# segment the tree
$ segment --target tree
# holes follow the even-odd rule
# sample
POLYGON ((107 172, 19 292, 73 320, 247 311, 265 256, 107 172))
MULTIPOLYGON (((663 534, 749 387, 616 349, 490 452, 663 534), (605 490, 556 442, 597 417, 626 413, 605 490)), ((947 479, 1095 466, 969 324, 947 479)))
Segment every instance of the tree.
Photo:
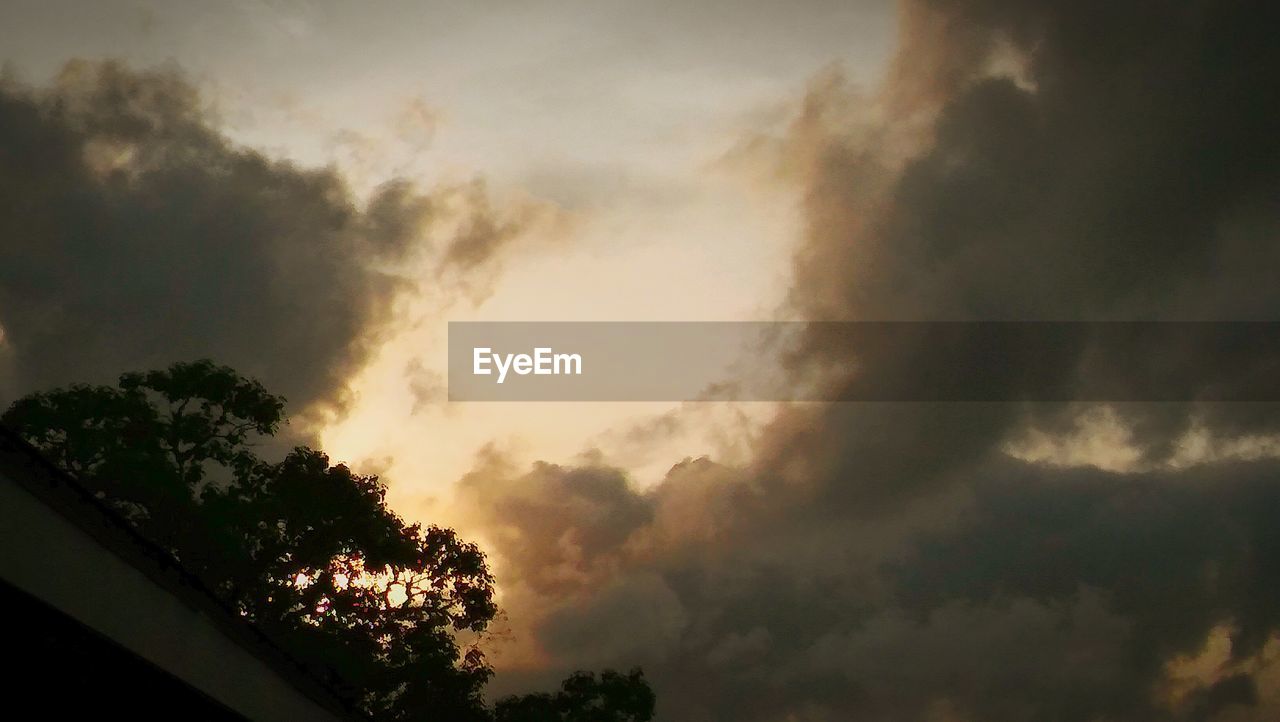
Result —
POLYGON ((626 675, 607 669, 598 678, 591 672, 576 672, 564 681, 560 691, 554 694, 541 693, 507 697, 496 704, 494 714, 495 722, 646 722, 652 718, 655 706, 655 696, 644 679, 641 670, 633 669, 626 675))
POLYGON ((283 418, 284 400, 228 368, 201 361, 175 364, 165 371, 123 374, 117 387, 80 385, 25 397, 14 403, 0 419, 82 481, 264 631, 379 718, 407 719, 417 710, 430 709, 437 718, 454 720, 487 719, 480 691, 492 673, 478 649, 461 650, 457 635, 482 632, 496 612, 491 575, 482 552, 447 529, 406 524, 385 505, 385 489, 376 477, 356 474, 311 448, 299 447, 274 464, 256 455, 254 443, 277 432, 283 418))
POLYGON ((556 693, 506 698, 489 711, 481 693, 492 672, 475 643, 464 650, 459 637, 480 635, 497 612, 491 575, 481 550, 442 527, 407 524, 385 505, 385 488, 376 476, 359 475, 316 450, 297 446, 279 462, 264 461, 255 450, 277 433, 284 418, 284 400, 229 368, 205 360, 171 365, 167 370, 122 374, 116 387, 79 385, 19 398, 0 419, 73 475, 202 580, 227 603, 378 720, 438 719, 463 722, 645 722, 653 717, 654 697, 640 672, 573 673, 556 693))

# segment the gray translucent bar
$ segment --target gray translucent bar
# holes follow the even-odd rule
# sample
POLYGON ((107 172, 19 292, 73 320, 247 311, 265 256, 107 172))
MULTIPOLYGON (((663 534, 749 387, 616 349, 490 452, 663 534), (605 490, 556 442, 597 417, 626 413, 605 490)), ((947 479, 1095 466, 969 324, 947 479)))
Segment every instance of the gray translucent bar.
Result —
POLYGON ((783 401, 1065 401, 1168 402, 1199 401, 1280 402, 1280 322, 454 322, 449 324, 449 398, 453 401, 679 401, 702 400, 783 401))

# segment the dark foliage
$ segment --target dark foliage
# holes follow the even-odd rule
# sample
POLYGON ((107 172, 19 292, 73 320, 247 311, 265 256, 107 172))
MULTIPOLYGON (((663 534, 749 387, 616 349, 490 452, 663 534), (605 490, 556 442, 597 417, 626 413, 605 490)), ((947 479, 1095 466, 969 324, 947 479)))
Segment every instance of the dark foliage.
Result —
POLYGON ((162 545, 249 620, 377 719, 444 719, 456 722, 499 720, 642 722, 652 717, 653 695, 638 670, 629 675, 574 673, 557 694, 505 699, 493 712, 483 702, 482 689, 492 673, 477 645, 461 645, 460 638, 476 639, 496 613, 492 579, 482 552, 447 529, 406 523, 386 506, 385 489, 376 476, 359 475, 316 450, 300 446, 274 464, 256 454, 255 443, 276 433, 284 417, 284 400, 227 367, 201 361, 175 364, 163 371, 123 374, 117 387, 81 385, 27 396, 14 403, 0 419, 122 513, 145 535, 162 545))
POLYGON ((655 709, 655 696, 645 681, 639 668, 624 675, 612 670, 605 670, 599 677, 589 672, 576 672, 563 682, 561 690, 553 694, 541 693, 509 697, 499 701, 494 709, 496 722, 644 722, 651 719, 655 709))
POLYGON ((80 386, 27 396, 13 404, 2 420, 131 519, 141 532, 164 546, 250 620, 381 719, 404 719, 425 708, 450 720, 486 719, 480 691, 491 673, 478 649, 461 649, 458 637, 482 631, 495 613, 491 576, 482 553, 447 529, 406 524, 385 505, 385 489, 376 477, 356 474, 311 448, 298 447, 276 464, 257 456, 252 442, 277 431, 283 417, 284 401, 230 369, 202 361, 176 364, 164 371, 124 374, 118 386, 80 386))

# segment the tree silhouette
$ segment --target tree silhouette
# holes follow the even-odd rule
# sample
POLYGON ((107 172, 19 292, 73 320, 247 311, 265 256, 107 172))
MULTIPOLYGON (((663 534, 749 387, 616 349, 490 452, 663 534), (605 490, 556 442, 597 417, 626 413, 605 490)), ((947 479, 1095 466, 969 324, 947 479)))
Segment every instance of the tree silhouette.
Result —
POLYGON ((385 505, 385 488, 376 476, 358 475, 315 449, 296 447, 277 463, 261 459, 255 446, 278 431, 284 417, 284 400, 229 368, 204 360, 150 372, 122 374, 117 387, 79 385, 30 395, 16 401, 0 419, 113 506, 143 534, 164 547, 242 615, 377 719, 527 722, 644 722, 653 716, 653 694, 639 673, 573 674, 557 693, 508 698, 489 710, 481 693, 492 672, 476 644, 464 648, 459 638, 477 638, 496 614, 492 578, 481 550, 442 527, 407 524, 385 505))
POLYGON ((561 690, 554 694, 539 693, 505 698, 496 704, 494 714, 496 722, 645 722, 651 719, 655 709, 655 696, 638 668, 625 675, 606 669, 599 678, 589 672, 576 672, 563 682, 561 690))

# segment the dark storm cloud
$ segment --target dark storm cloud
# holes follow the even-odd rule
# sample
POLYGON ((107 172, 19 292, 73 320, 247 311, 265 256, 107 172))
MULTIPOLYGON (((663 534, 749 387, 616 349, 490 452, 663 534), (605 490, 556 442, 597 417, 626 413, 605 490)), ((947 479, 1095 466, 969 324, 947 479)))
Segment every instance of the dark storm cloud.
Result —
MULTIPOLYGON (((808 237, 797 255, 791 304, 812 319, 1105 320, 1276 320, 1280 299, 1270 278, 1280 271, 1280 137, 1270 130, 1280 115, 1280 101, 1248 81, 1257 71, 1280 68, 1280 51, 1256 25, 1276 18, 1277 8, 1259 3, 1161 3, 1141 9, 1110 3, 1011 3, 927 2, 906 14, 921 30, 906 34, 891 77, 900 83, 918 69, 928 89, 906 95, 891 87, 886 91, 892 119, 937 107, 926 151, 899 165, 882 149, 859 138, 823 137, 810 157, 805 200, 809 221, 808 237), (982 76, 990 61, 974 48, 1008 48, 1026 64, 1024 78, 982 76)), ((1274 430, 1280 421, 1272 406, 1137 404, 1119 408, 1151 459, 1169 455, 1172 441, 1197 422, 1234 433, 1274 430)), ((827 372, 838 386, 854 354, 833 326, 816 324, 800 350, 801 360, 827 372)), ((930 439, 929 449, 988 444, 1028 409, 1010 406, 974 418, 975 428, 930 439)), ((950 363, 903 347, 857 358, 908 376, 950 363)), ((1230 385, 1243 377, 1232 356, 1194 353, 1187 356, 1209 383, 1230 385)), ((1087 343, 1057 363, 1062 372, 1106 385, 1089 364, 1087 343)), ((823 426, 838 428, 829 441, 842 446, 864 412, 837 408, 823 426)), ((1062 424, 1075 410, 1044 405, 1028 410, 1046 425, 1062 424)), ((937 423, 928 412, 889 433, 916 433, 937 423)), ((1135 359, 1157 374, 1163 359, 1135 359)))
MULTIPOLYGON (((389 270, 421 253, 427 225, 446 214, 437 199, 400 180, 386 184, 365 204, 357 203, 335 170, 302 168, 236 145, 221 134, 196 90, 175 71, 134 71, 113 63, 72 62, 50 88, 32 89, 7 81, 0 89, 0 325, 5 330, 0 352, 7 372, 2 397, 73 381, 103 382, 126 370, 164 366, 176 360, 210 357, 260 379, 272 390, 287 396, 295 412, 314 402, 340 402, 345 382, 392 327, 392 302, 416 283, 389 270)), ((481 188, 450 209, 467 213, 466 234, 448 243, 478 247, 494 219, 481 188)), ((493 249, 468 254, 468 272, 493 258, 493 249)), ((504 242, 519 234, 518 222, 500 225, 504 242)))
MULTIPOLYGON (((1257 240, 1274 233, 1279 142, 1272 130, 1280 102, 1252 82, 1280 63, 1265 30, 1277 11, 1264 3, 995 3, 932 2, 960 29, 983 28, 991 37, 1009 42, 1028 59, 1030 90, 1007 78, 978 79, 945 99, 930 151, 912 160, 878 200, 888 201, 871 230, 859 231, 848 206, 873 191, 859 174, 879 162, 874 150, 831 146, 819 158, 807 197, 812 221, 810 246, 799 264, 794 300, 815 316, 1061 319, 1065 318, 1274 318, 1270 284, 1249 284, 1275 268, 1280 250, 1257 240)), ((900 74, 909 71, 922 48, 911 44, 896 62, 900 74)), ((953 62, 970 58, 965 42, 953 62)))
MULTIPOLYGON (((598 465, 554 471, 579 483, 554 510, 500 516, 508 531, 493 546, 512 562, 503 579, 530 612, 535 643, 559 665, 643 662, 658 687, 662 720, 946 720, 1021 721, 1265 719, 1272 715, 1255 675, 1280 627, 1277 462, 1204 460, 1181 466, 1168 464, 1180 436, 1197 425, 1225 436, 1275 431, 1280 413, 1269 404, 1122 404, 1115 408, 1141 454, 1134 472, 1055 467, 1010 459, 1005 444, 1029 425, 1060 432, 1088 406, 1062 404, 920 404, 840 404, 783 410, 761 436, 752 463, 735 469, 706 460, 683 462, 650 491, 638 492, 598 465), (1174 691, 1168 665, 1201 652, 1214 629, 1232 629, 1228 664, 1174 691), (569 543, 601 520, 631 508, 649 510, 611 528, 590 554, 569 543), (549 569, 573 584, 555 587, 534 583, 549 569)), ((790 307, 810 320, 1275 320, 1280 314, 1280 133, 1280 99, 1263 79, 1280 72, 1280 47, 1271 38, 1280 8, 1265 3, 928 0, 904 5, 902 43, 883 91, 859 97, 828 76, 811 92, 775 158, 803 189, 808 231, 796 255, 790 307)), ((851 374, 849 346, 817 324, 797 351, 796 365, 838 390, 851 374)), ((479 468, 464 501, 483 515, 524 498, 519 473, 479 468)), ((917 363, 910 346, 877 353, 863 361, 888 367, 917 363)), ((1211 380, 1231 380, 1231 357, 1197 357, 1211 380)), ((1062 368, 1088 374, 1084 349, 1068 350, 1062 368)))
POLYGON ((903 479, 923 475, 935 489, 893 509, 853 510, 828 496, 831 487, 860 482, 860 476, 813 478, 814 490, 762 489, 761 469, 728 469, 705 460, 680 464, 651 492, 622 491, 615 469, 553 467, 557 478, 575 477, 581 486, 570 493, 538 482, 550 467, 505 479, 505 492, 490 486, 475 504, 505 512, 492 521, 505 531, 491 542, 505 561, 499 572, 512 609, 535 612, 533 631, 544 653, 564 666, 644 664, 662 693, 664 719, 695 720, 989 720, 1212 719, 1209 711, 1253 705, 1252 684, 1251 661, 1277 629, 1280 543, 1272 517, 1280 502, 1274 461, 1222 464, 1139 474, 1049 468, 996 457, 973 463, 953 458, 957 468, 933 472, 907 462, 885 470, 903 479), (1198 654, 1211 631, 1223 624, 1231 629, 1233 662, 1174 701, 1162 692, 1168 662, 1198 654), (587 537, 597 542, 589 552, 578 543, 587 537), (513 503, 532 496, 553 501, 513 503))

